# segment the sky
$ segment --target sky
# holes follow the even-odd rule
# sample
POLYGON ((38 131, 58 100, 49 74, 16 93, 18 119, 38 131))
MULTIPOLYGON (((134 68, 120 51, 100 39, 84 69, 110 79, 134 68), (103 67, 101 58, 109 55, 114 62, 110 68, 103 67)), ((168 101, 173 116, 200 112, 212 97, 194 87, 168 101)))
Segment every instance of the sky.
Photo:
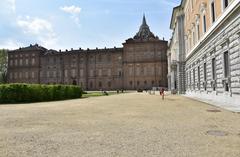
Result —
POLYGON ((169 40, 171 36, 171 31, 169 28, 173 7, 174 7, 180 4, 180 0, 0 0, 0 48, 11 49, 16 49, 20 47, 25 47, 36 43, 49 49, 69 49, 88 48, 93 49, 97 47, 100 48, 122 47, 122 43, 129 38, 133 37, 137 33, 142 22, 143 13, 146 15, 147 22, 152 32, 160 38, 165 38, 165 40, 169 40))

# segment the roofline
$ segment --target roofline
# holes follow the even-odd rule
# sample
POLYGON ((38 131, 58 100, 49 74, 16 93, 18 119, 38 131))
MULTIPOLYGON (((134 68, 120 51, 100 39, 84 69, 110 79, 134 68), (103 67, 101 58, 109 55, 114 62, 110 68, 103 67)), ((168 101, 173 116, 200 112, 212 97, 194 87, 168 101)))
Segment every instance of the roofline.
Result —
POLYGON ((173 24, 175 20, 175 16, 177 9, 181 8, 181 5, 180 5, 178 6, 177 6, 173 8, 171 20, 170 25, 170 29, 173 29, 173 24))

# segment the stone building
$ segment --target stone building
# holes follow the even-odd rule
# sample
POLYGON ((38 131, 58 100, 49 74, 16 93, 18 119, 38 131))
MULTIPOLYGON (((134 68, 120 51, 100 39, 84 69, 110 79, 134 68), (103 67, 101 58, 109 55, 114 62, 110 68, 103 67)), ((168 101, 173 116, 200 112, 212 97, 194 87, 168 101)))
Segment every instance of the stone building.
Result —
POLYGON ((63 51, 49 50, 36 44, 28 47, 22 48, 9 52, 8 81, 11 83, 29 83, 52 84, 69 84, 80 85, 86 90, 109 90, 124 89, 128 90, 145 89, 150 89, 153 87, 167 87, 167 41, 161 40, 151 32, 144 16, 143 21, 138 33, 134 37, 129 39, 124 43, 122 48, 109 48, 89 50, 91 49, 84 50, 82 49, 74 50, 74 49, 63 51))
MULTIPOLYGON (((222 104, 230 104, 234 107, 239 106, 240 94, 240 0, 203 0, 199 1, 195 0, 182 0, 180 7, 184 12, 184 24, 185 56, 186 94, 189 96, 222 104)), ((181 38, 184 36, 178 36, 181 38)))
POLYGON ((171 20, 170 29, 173 30, 172 37, 169 44, 168 55, 168 85, 169 91, 173 92, 171 93, 185 94, 186 89, 185 86, 185 50, 184 29, 184 12, 181 6, 178 6, 173 9, 172 19, 171 20))

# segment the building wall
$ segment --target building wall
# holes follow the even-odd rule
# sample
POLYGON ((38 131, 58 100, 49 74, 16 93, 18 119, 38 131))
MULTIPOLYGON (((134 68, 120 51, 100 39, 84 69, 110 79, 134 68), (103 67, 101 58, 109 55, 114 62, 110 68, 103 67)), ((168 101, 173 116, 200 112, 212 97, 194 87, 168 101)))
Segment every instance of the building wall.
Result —
POLYGON ((148 42, 136 41, 127 40, 124 44, 124 51, 123 55, 124 61, 123 59, 124 67, 124 88, 127 89, 150 89, 153 87, 167 87, 167 41, 152 41, 148 42))
POLYGON ((158 86, 167 87, 167 62, 166 57, 167 45, 167 41, 159 41, 157 42, 150 42, 146 41, 140 43, 136 42, 130 44, 126 43, 123 48, 84 50, 74 50, 58 52, 54 50, 47 50, 36 45, 9 52, 9 67, 8 72, 9 76, 8 79, 10 83, 14 82, 15 83, 19 82, 49 84, 74 84, 82 86, 86 90, 102 90, 131 89, 149 89, 158 86), (134 68, 131 75, 129 75, 130 66, 134 68), (28 74, 29 76, 25 78, 25 76, 19 77, 19 72, 22 75, 28 74), (23 62, 21 66, 17 63, 21 58, 23 62), (27 59, 29 63, 26 66, 25 62, 27 59), (132 85, 128 84, 132 80, 132 85), (34 64, 31 62, 34 58, 34 64))
POLYGON ((229 4, 227 8, 224 8, 224 0, 186 0, 184 5, 185 19, 185 25, 186 45, 186 54, 188 55, 191 51, 194 46, 198 44, 202 37, 203 38, 205 37, 204 36, 211 28, 220 18, 227 9, 234 1, 239 1, 237 0, 229 0, 229 4), (212 9, 211 5, 213 3, 214 3, 215 13, 214 11, 215 21, 213 21, 213 19, 212 9), (204 30, 204 24, 203 20, 204 14, 206 17, 206 33, 204 30), (199 30, 197 27, 199 24, 199 30))
MULTIPOLYGON (((229 5, 223 12, 217 11, 217 17, 222 21, 216 21, 217 24, 214 24, 208 28, 209 31, 203 36, 200 43, 196 44, 197 46, 188 51, 188 55, 186 59, 187 95, 218 102, 227 104, 232 104, 239 107, 240 93, 240 26, 240 13, 239 15, 240 5, 239 0, 233 0, 229 5), (223 56, 228 52, 228 58, 223 56)), ((218 8, 221 8, 220 3, 222 1, 216 1, 216 4, 219 4, 218 8)))
POLYGON ((170 28, 173 30, 172 37, 169 47, 169 73, 168 77, 169 77, 170 90, 174 93, 184 94, 186 90, 185 87, 185 50, 184 31, 184 14, 183 9, 181 6, 177 6, 179 7, 174 8, 170 28))

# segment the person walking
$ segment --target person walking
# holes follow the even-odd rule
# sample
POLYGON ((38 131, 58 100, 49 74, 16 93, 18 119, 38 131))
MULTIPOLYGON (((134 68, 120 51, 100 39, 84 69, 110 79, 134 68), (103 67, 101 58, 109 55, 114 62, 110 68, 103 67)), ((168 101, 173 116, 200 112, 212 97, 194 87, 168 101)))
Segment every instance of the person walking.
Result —
POLYGON ((162 100, 164 100, 164 88, 162 88, 160 92, 161 97, 162 95, 162 100))

